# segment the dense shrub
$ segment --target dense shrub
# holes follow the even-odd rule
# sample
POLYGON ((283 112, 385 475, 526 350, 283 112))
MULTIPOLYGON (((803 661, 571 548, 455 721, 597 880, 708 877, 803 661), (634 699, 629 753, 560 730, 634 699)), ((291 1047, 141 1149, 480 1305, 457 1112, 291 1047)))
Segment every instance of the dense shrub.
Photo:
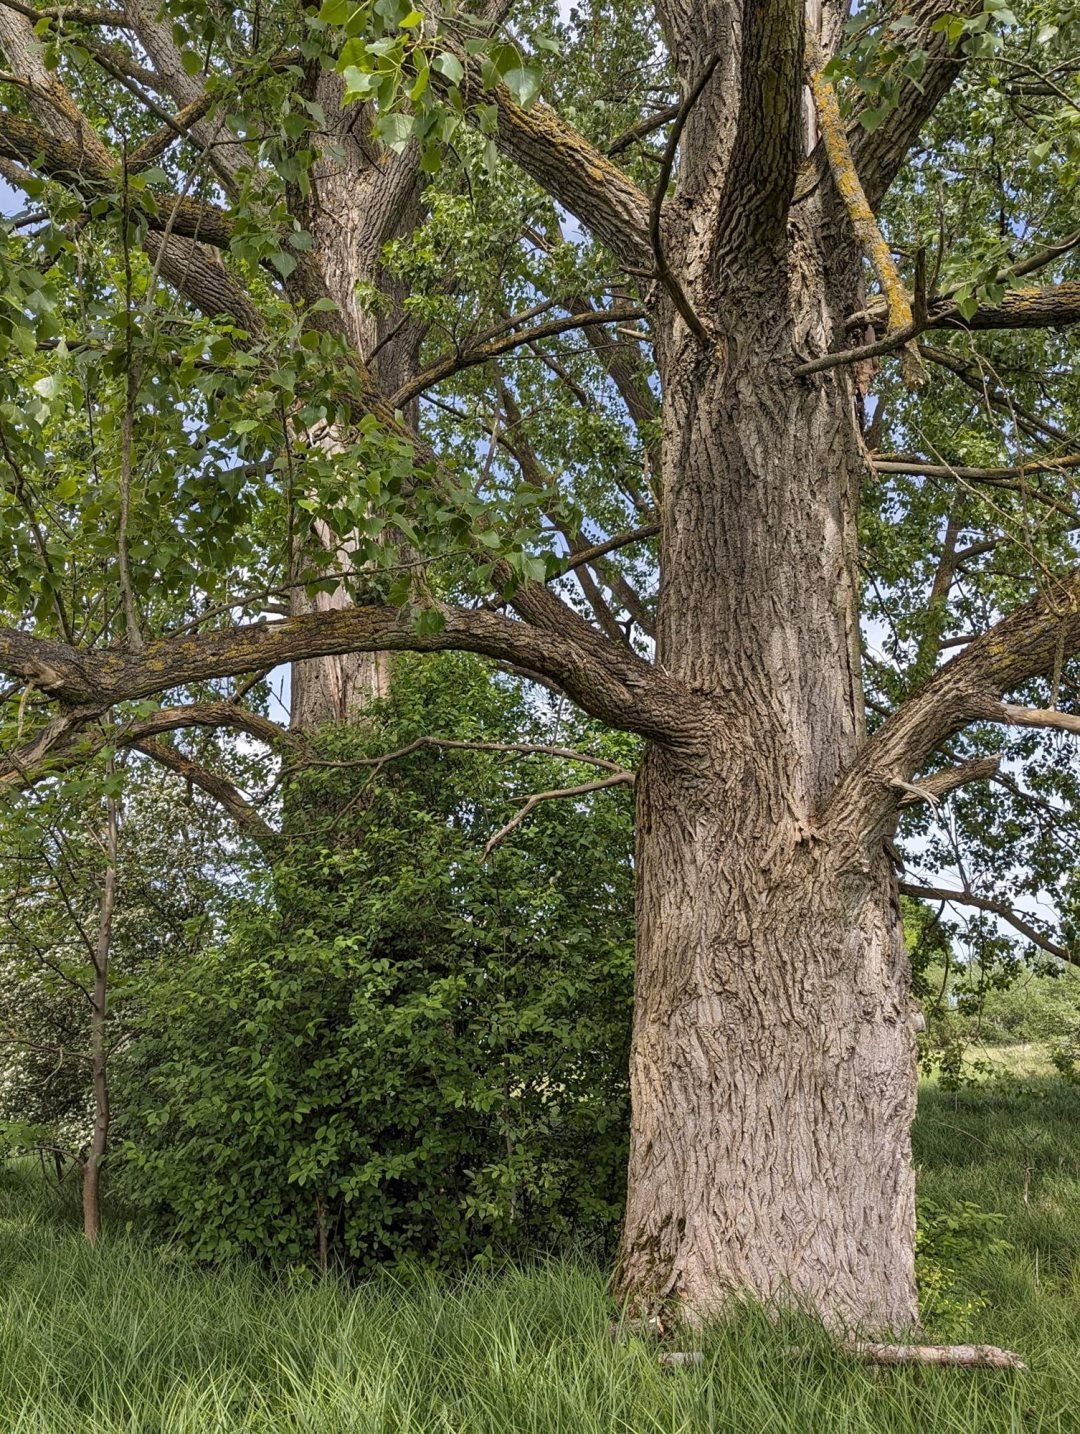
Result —
MULTIPOLYGON (((445 660, 400 668, 393 703, 364 729, 325 734, 319 765, 299 774, 285 795, 289 844, 276 873, 276 905, 235 920, 230 937, 175 972, 158 968, 133 996, 135 1035, 113 1077, 124 1147, 114 1176, 127 1203, 204 1258, 247 1252, 287 1265, 337 1260, 360 1270, 411 1255, 447 1263, 610 1236, 622 1204, 628 1118, 626 1076, 631 988, 630 810, 626 788, 543 805, 485 860, 485 839, 508 817, 507 782, 527 792, 584 780, 559 759, 425 747, 376 770, 356 764, 431 731, 458 738, 550 740, 550 731, 513 689, 494 686, 475 661, 445 660)), ((595 734, 581 730, 559 738, 597 750, 595 734)))

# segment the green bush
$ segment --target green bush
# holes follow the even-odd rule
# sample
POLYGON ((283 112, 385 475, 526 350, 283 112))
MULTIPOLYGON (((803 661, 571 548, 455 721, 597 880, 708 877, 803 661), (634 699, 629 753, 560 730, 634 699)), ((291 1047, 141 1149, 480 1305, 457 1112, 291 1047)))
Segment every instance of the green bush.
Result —
POLYGON ((962 1282, 967 1276, 970 1267, 987 1256, 1003 1255, 1013 1248, 1001 1235, 1004 1216, 983 1210, 971 1201, 958 1201, 945 1208, 920 1193, 916 1239, 916 1271, 919 1289, 920 1319, 940 1338, 960 1338, 966 1333, 972 1317, 986 1306, 985 1298, 964 1290, 962 1282))
POLYGON ((285 795, 290 845, 275 874, 277 902, 234 923, 230 939, 174 972, 158 967, 132 996, 134 1038, 115 1064, 114 1093, 123 1145, 113 1178, 126 1204, 204 1259, 250 1253, 287 1267, 335 1262, 360 1270, 414 1256, 443 1264, 610 1238, 621 1208, 625 1177, 632 926, 629 800, 622 789, 543 805, 485 860, 485 839, 507 818, 506 781, 529 791, 583 780, 558 759, 423 748, 378 770, 356 764, 431 731, 454 736, 519 739, 531 716, 516 692, 492 687, 479 663, 448 659, 407 670, 391 705, 363 735, 340 729, 322 740, 323 766, 305 770, 285 795))

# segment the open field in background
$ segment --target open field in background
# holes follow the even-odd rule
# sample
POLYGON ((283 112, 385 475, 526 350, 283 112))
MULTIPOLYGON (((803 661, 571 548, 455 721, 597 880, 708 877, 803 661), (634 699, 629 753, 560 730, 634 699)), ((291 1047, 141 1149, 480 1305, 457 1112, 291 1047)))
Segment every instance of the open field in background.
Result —
POLYGON ((952 1293, 957 1302, 982 1302, 949 1337, 991 1342, 1019 1350, 1031 1365, 1029 1374, 935 1369, 872 1371, 833 1354, 815 1327, 774 1326, 752 1310, 707 1334, 701 1368, 663 1372, 650 1345, 611 1339, 603 1272, 588 1262, 554 1263, 459 1283, 385 1277, 363 1287, 271 1283, 251 1268, 212 1272, 191 1268, 172 1252, 151 1249, 130 1235, 111 1235, 97 1251, 83 1246, 70 1208, 29 1164, 0 1171, 0 1430, 5 1434, 234 1434, 383 1434, 642 1434, 711 1431, 781 1434, 989 1434, 993 1431, 1080 1431, 1080 1090, 1037 1075, 1039 1054, 1031 1049, 993 1057, 1006 1074, 976 1089, 953 1093, 925 1085, 915 1134, 921 1197, 939 1212, 972 1206, 1004 1216, 1000 1232, 1011 1248, 967 1254, 952 1293))

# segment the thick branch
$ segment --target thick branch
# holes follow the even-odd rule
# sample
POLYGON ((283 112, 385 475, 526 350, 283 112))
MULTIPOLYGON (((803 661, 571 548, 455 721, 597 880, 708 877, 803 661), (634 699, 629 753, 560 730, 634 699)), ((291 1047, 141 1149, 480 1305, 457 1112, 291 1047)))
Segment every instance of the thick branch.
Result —
POLYGON ((260 815, 231 782, 189 758, 165 742, 153 739, 146 739, 136 744, 137 749, 157 762, 173 771, 214 798, 234 820, 242 832, 256 842, 264 851, 271 852, 277 847, 280 839, 278 834, 260 815))
MULTIPOLYGON (((928 304, 925 328, 945 328, 977 331, 1064 327, 1080 322, 1080 281, 1066 281, 1044 287, 1018 288, 1008 290, 998 305, 980 305, 970 317, 964 317, 955 301, 945 298, 935 299, 928 304)), ((848 322, 851 327, 882 320, 887 316, 887 301, 882 297, 867 306, 865 312, 853 316, 848 322)))
POLYGON ((944 666, 888 719, 862 751, 840 783, 824 815, 826 823, 858 842, 878 835, 895 817, 897 785, 910 784, 913 774, 948 737, 974 721, 1003 721, 1002 696, 1006 691, 1034 677, 1056 670, 1065 658, 1080 649, 1080 572, 1079 568, 1048 591, 1035 597, 968 644, 964 651, 944 666))
POLYGON ((58 23, 66 22, 84 25, 123 28, 128 24, 123 11, 75 6, 48 7, 37 9, 18 0, 0 0, 3 7, 15 12, 36 23, 43 19, 48 19, 58 23))
POLYGON ((810 30, 806 38, 807 69, 818 121, 834 184, 865 256, 873 267, 881 286, 888 335, 893 335, 913 322, 912 309, 891 252, 868 202, 853 159, 835 90, 824 74, 827 62, 817 33, 810 30))
POLYGON ((1005 703, 999 709, 989 708, 981 715, 984 719, 1010 726, 1021 726, 1030 728, 1051 729, 1080 735, 1080 716, 1055 709, 1040 709, 1005 703))
MULTIPOLYGON (((15 161, 33 172, 62 183, 87 198, 116 196, 117 177, 76 142, 64 140, 28 121, 7 113, 0 115, 0 157, 15 161)), ((147 222, 152 229, 169 232, 224 248, 228 246, 232 236, 232 222, 222 210, 189 197, 155 192, 156 209, 146 211, 147 222)))
POLYGON ((970 906, 996 916, 1007 922, 1034 944, 1061 960, 1080 966, 1080 956, 1047 937, 1006 903, 990 898, 979 896, 969 891, 956 891, 946 888, 929 887, 902 882, 897 884, 900 893, 909 897, 970 906))
POLYGON ((106 705, 125 699, 135 700, 185 684, 269 668, 281 663, 350 652, 467 650, 534 670, 549 678, 588 712, 619 727, 673 740, 694 735, 699 714, 691 696, 637 656, 613 646, 556 598, 531 583, 515 594, 515 605, 529 608, 530 623, 515 621, 493 612, 434 605, 442 630, 419 632, 410 611, 388 606, 371 606, 297 616, 278 623, 258 623, 149 643, 140 655, 121 650, 91 651, 53 643, 13 629, 0 629, 0 669, 22 678, 66 702, 106 705), (537 605, 543 606, 542 621, 532 626, 537 605))
POLYGON ((495 104, 498 116, 495 140, 497 147, 590 229, 623 263, 636 268, 651 268, 651 254, 648 241, 648 198, 626 175, 546 105, 541 102, 526 110, 516 103, 506 87, 484 88, 478 61, 461 54, 466 73, 461 87, 469 120, 479 123, 479 106, 495 104))
POLYGON ((964 1367, 1003 1368, 1025 1370, 1027 1366, 1017 1353, 1002 1348, 985 1345, 958 1345, 940 1346, 918 1345, 892 1345, 853 1340, 848 1340, 842 1347, 844 1351, 867 1363, 879 1365, 906 1365, 911 1364, 964 1367))

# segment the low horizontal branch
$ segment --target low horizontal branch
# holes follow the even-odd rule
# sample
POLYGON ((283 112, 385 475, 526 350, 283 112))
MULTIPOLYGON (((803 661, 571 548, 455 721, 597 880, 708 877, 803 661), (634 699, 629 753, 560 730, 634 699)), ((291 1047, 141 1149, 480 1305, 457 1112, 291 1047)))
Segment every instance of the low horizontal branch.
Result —
POLYGON ((1038 947, 1061 960, 1073 964, 1080 965, 1080 955, 1055 942, 1019 914, 1006 902, 982 896, 967 890, 957 891, 948 888, 930 887, 900 881, 898 888, 901 894, 909 897, 969 906, 999 917, 1038 947))
POLYGON ((604 641, 538 584, 524 584, 514 596, 514 606, 529 607, 529 621, 518 621, 487 610, 433 603, 429 620, 422 628, 410 610, 383 604, 304 614, 281 621, 244 624, 148 642, 142 654, 120 648, 86 649, 40 639, 17 629, 0 629, 0 668, 70 705, 96 705, 102 709, 120 701, 152 696, 183 685, 267 669, 285 662, 364 651, 467 651, 534 670, 553 681, 584 710, 616 726, 660 739, 677 738, 698 715, 692 697, 642 658, 604 641))
MULTIPOLYGON (((50 133, 31 122, 9 113, 0 115, 0 157, 22 165, 32 172, 63 184, 86 198, 102 197, 114 199, 120 205, 120 181, 118 175, 97 164, 82 146, 50 133)), ((232 222, 226 213, 212 205, 184 196, 154 191, 154 207, 144 209, 149 228, 192 239, 220 248, 228 248, 233 232, 232 222)))
POLYGON ((886 473, 952 478, 991 483, 1019 478, 1038 473, 1067 472, 1080 467, 1080 454, 1067 454, 1059 457, 1043 456, 1013 467, 977 467, 926 462, 901 455, 871 455, 871 461, 875 470, 886 473))

